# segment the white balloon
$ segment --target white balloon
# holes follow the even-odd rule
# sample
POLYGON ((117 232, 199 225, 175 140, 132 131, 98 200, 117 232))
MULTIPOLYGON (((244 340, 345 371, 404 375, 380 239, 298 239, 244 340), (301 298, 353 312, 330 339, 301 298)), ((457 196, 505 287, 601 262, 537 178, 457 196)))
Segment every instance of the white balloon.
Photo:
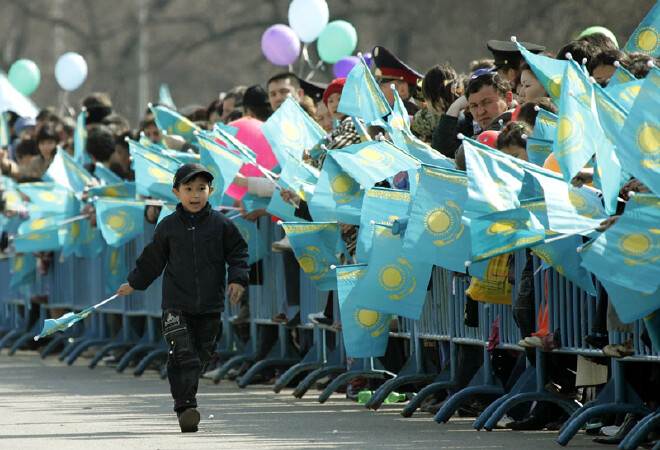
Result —
POLYGON ((60 56, 55 66, 55 77, 61 88, 67 91, 73 91, 77 89, 83 84, 87 77, 88 69, 85 59, 77 53, 73 52, 68 52, 60 56))
POLYGON ((296 33, 302 42, 307 43, 314 42, 329 22, 329 9, 325 0, 293 0, 290 4, 288 12, 289 25, 296 33))

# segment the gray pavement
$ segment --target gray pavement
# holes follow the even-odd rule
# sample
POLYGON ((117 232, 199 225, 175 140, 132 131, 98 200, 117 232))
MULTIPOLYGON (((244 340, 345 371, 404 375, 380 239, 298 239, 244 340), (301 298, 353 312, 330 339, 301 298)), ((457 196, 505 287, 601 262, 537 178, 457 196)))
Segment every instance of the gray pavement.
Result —
MULTIPOLYGON (((293 398, 288 391, 275 395, 269 386, 256 386, 241 390, 229 381, 215 385, 205 380, 201 383, 199 400, 202 419, 199 433, 181 435, 171 406, 168 385, 151 372, 138 379, 129 374, 118 374, 111 368, 101 366, 94 370, 88 369, 82 359, 71 368, 51 357, 42 361, 35 353, 25 352, 10 357, 3 353, 0 357, 0 406, 3 419, 0 428, 0 449, 113 449, 299 449, 314 448, 335 449, 558 449, 554 432, 533 432, 525 433, 508 431, 478 432, 471 429, 471 420, 457 418, 444 425, 435 424, 428 414, 419 414, 407 420, 400 416, 401 405, 386 405, 377 412, 370 411, 338 394, 322 405, 318 403, 314 391, 301 401, 293 398)), ((568 447, 574 449, 605 448, 592 442, 588 436, 578 435, 568 447)))

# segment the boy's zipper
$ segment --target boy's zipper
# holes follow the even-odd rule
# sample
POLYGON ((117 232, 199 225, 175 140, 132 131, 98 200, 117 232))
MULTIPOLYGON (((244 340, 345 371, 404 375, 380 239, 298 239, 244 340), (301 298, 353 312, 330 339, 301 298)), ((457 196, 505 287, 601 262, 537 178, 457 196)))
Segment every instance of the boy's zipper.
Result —
POLYGON ((201 299, 198 274, 197 266, 196 249, 195 230, 195 226, 191 226, 188 231, 192 231, 193 256, 193 263, 194 267, 195 279, 197 297, 197 301, 199 309, 201 309, 201 299))

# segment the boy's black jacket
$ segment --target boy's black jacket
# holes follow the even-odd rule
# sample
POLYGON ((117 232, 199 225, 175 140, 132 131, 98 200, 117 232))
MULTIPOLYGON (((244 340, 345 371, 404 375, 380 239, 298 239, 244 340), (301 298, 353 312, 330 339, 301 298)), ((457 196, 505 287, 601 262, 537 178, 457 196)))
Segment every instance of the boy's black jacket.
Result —
POLYGON ((212 209, 208 203, 202 211, 190 215, 179 203, 175 212, 162 220, 156 228, 152 242, 146 246, 136 262, 136 268, 128 275, 128 282, 133 289, 144 290, 165 270, 162 288, 162 309, 174 309, 193 314, 218 312, 223 310, 225 289, 226 265, 228 272, 227 282, 247 286, 249 269, 247 244, 235 225, 221 213, 212 209))

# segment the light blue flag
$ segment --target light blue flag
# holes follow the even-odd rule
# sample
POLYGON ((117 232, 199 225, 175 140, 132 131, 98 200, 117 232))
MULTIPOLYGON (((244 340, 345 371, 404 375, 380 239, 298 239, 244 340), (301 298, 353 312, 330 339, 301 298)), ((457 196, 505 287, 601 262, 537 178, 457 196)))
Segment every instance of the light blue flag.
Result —
POLYGON ((233 152, 238 156, 239 156, 246 162, 257 164, 257 157, 255 152, 243 143, 233 134, 224 127, 219 124, 216 124, 212 134, 211 132, 212 139, 218 141, 228 149, 233 152))
POLYGON ((657 1, 656 3, 647 14, 632 34, 623 49, 626 52, 641 52, 654 57, 660 57, 660 5, 657 1))
POLYGON ((223 130, 227 133, 234 137, 237 136, 238 130, 239 129, 235 127, 227 124, 225 124, 222 122, 217 122, 214 124, 214 128, 219 128, 223 130))
POLYGON ((117 247, 108 247, 104 255, 104 261, 103 259, 105 278, 105 292, 107 296, 115 292, 121 284, 125 283, 129 270, 127 258, 126 246, 119 246, 117 247))
POLYGON ((359 225, 362 205, 365 191, 360 186, 358 182, 345 173, 333 159, 328 157, 324 162, 314 193, 308 205, 311 214, 316 222, 336 221, 347 224, 359 225))
POLYGON ((20 253, 10 257, 10 270, 11 278, 9 284, 10 288, 16 288, 25 285, 29 285, 34 283, 36 279, 36 257, 31 253, 20 254, 20 253))
POLYGON ((624 170, 637 178, 655 193, 660 196, 660 129, 657 112, 660 108, 660 69, 653 68, 646 78, 639 95, 629 113, 616 142, 616 149, 619 159, 624 170))
POLYGON ((392 316, 372 310, 362 308, 357 305, 358 298, 352 295, 352 290, 366 274, 366 264, 340 266, 336 267, 337 291, 342 327, 343 340, 347 356, 353 358, 360 358, 379 357, 385 354, 389 336, 389 323, 392 316))
POLYGON ((121 183, 124 180, 120 177, 111 170, 107 168, 102 164, 97 162, 94 168, 94 176, 104 185, 108 185, 121 183))
POLYGON ((44 181, 52 181, 80 195, 87 186, 94 185, 95 181, 90 173, 72 158, 65 150, 58 148, 54 158, 43 177, 44 181))
POLYGON ((140 156, 174 173, 183 163, 172 156, 165 153, 163 149, 151 143, 143 144, 137 141, 129 140, 129 150, 131 157, 140 156))
POLYGON ((612 143, 616 143, 622 128, 627 117, 628 113, 618 102, 609 95, 607 91, 598 85, 594 83, 594 93, 597 115, 601 126, 606 136, 612 143))
POLYGON ((157 154, 147 149, 134 141, 129 141, 129 146, 133 162, 133 167, 135 174, 136 194, 147 196, 152 196, 167 201, 176 203, 178 200, 172 192, 174 175, 179 166, 178 162, 171 158, 157 154))
POLYGON ((157 224, 158 224, 166 217, 174 213, 176 208, 172 207, 171 207, 166 204, 164 204, 161 208, 161 210, 159 216, 157 220, 157 224))
POLYGON ((408 130, 397 130, 393 128, 389 133, 392 140, 393 144, 421 162, 425 164, 448 168, 454 168, 455 166, 451 159, 446 157, 436 150, 417 138, 408 130))
POLYGON ((628 202, 624 212, 617 222, 595 239, 585 246, 582 252, 583 266, 592 272, 600 279, 609 281, 627 288, 650 294, 656 291, 660 285, 660 198, 649 194, 637 194, 628 202))
POLYGON ((458 272, 465 272, 465 263, 470 257, 470 235, 468 227, 461 220, 464 204, 467 199, 467 178, 466 173, 422 164, 417 190, 411 201, 410 215, 404 237, 403 250, 413 258, 458 272))
POLYGON ((608 87, 604 89, 625 111, 629 111, 638 96, 644 81, 643 79, 642 79, 616 85, 611 87, 608 84, 608 87))
POLYGON ((476 262, 488 259, 499 255, 540 244, 545 238, 545 228, 531 212, 522 208, 496 212, 470 219, 471 253, 471 261, 476 262))
POLYGON ((316 286, 321 291, 334 290, 337 286, 336 274, 330 266, 341 264, 337 252, 341 240, 341 236, 338 224, 334 222, 286 222, 282 225, 290 242, 297 260, 302 270, 316 286))
POLYGON ((82 219, 71 222, 65 223, 62 227, 59 234, 60 242, 62 247, 60 255, 61 260, 64 260, 79 251, 83 243, 83 237, 81 233, 83 229, 83 222, 88 222, 88 220, 82 219))
POLYGON ((660 290, 650 293, 645 293, 622 286, 605 279, 599 279, 608 294, 608 299, 612 304, 620 320, 624 323, 630 323, 642 319, 660 309, 660 290))
POLYGON ((542 55, 538 55, 528 51, 520 43, 516 42, 517 46, 519 50, 530 67, 538 80, 545 90, 555 102, 558 102, 561 94, 562 82, 565 69, 569 62, 564 60, 559 60, 542 55))
POLYGON ((136 186, 134 182, 127 182, 123 181, 119 183, 95 187, 88 190, 88 198, 101 197, 126 198, 135 198, 136 194, 136 186))
POLYGON ((313 148, 326 134, 316 121, 311 118, 293 98, 287 98, 262 126, 262 132, 270 144, 281 166, 286 167, 288 158, 298 162, 302 159, 303 151, 313 148))
POLYGON ((87 132, 86 127, 86 117, 87 113, 85 108, 77 116, 73 139, 74 153, 73 159, 79 164, 84 166, 85 165, 91 163, 91 159, 89 155, 86 151, 87 132))
POLYGON ((338 107, 338 111, 349 116, 361 118, 368 124, 379 121, 392 112, 391 108, 380 88, 365 63, 362 61, 355 65, 348 75, 342 93, 338 107))
POLYGON ((9 147, 11 138, 10 133, 10 129, 7 122, 4 112, 0 112, 0 149, 8 149, 9 147))
POLYGON ((196 142, 195 131, 202 131, 198 126, 188 119, 172 109, 165 106, 156 106, 150 105, 150 108, 153 113, 158 128, 170 135, 178 135, 182 137, 188 142, 192 143, 196 142))
POLYGON ((539 108, 532 133, 530 137, 547 141, 553 141, 555 140, 559 117, 553 113, 542 108, 539 108))
POLYGON ((520 206, 519 197, 522 190, 525 171, 507 155, 466 137, 463 142, 467 172, 468 184, 468 197, 464 206, 464 215, 471 218, 498 211, 504 211, 518 208, 520 206))
POLYGON ((402 218, 406 216, 410 207, 411 195, 408 191, 383 188, 373 188, 367 191, 363 202, 356 248, 356 257, 358 262, 368 262, 370 257, 374 229, 376 223, 381 224, 386 224, 391 226, 395 220, 402 218))
POLYGON ((278 180, 278 184, 283 187, 297 193, 302 199, 307 201, 311 196, 320 175, 320 171, 312 166, 302 162, 288 161, 283 167, 278 180))
POLYGON ((637 78, 623 66, 619 64, 615 70, 612 76, 607 84, 607 88, 611 88, 616 86, 620 84, 626 83, 637 80, 637 78))
POLYGON ((297 217, 295 215, 296 208, 291 204, 283 200, 279 192, 275 192, 271 197, 269 202, 266 208, 267 212, 273 216, 278 218, 285 222, 294 222, 302 219, 297 217))
POLYGON ((14 236, 13 243, 16 253, 30 253, 46 251, 55 251, 61 248, 59 233, 61 227, 59 223, 65 218, 62 216, 49 216, 51 217, 27 220, 20 225, 18 229, 18 233, 14 236))
POLYGON ((73 223, 79 224, 79 229, 73 229, 73 234, 76 238, 73 247, 73 251, 76 256, 80 258, 86 258, 93 259, 100 255, 107 246, 98 227, 92 227, 88 220, 78 221, 73 223), (79 236, 75 236, 77 232, 79 236))
POLYGON ((77 214, 80 210, 80 204, 72 191, 58 184, 50 182, 35 182, 33 183, 22 183, 18 185, 21 192, 29 198, 27 206, 28 211, 31 218, 38 218, 53 215, 71 216, 77 214))
MULTIPOLYGON (((552 267, 561 275, 592 296, 596 296, 596 291, 593 283, 591 274, 581 266, 582 260, 577 251, 582 242, 582 237, 578 235, 568 237, 547 243, 543 243, 532 248, 532 252, 538 256, 543 262, 543 267, 546 269, 552 267)), ((559 234, 549 229, 549 223, 545 201, 542 199, 534 199, 521 202, 521 207, 531 212, 545 228, 546 237, 551 238, 559 234)))
POLYGON ((173 110, 176 110, 176 106, 173 100, 168 84, 162 82, 159 88, 159 103, 173 110))
POLYGON ((390 133, 397 131, 402 132, 406 130, 410 132, 410 118, 403 102, 395 87, 392 91, 394 99, 394 102, 391 113, 387 121, 387 128, 390 133))
POLYGON ((351 294, 358 306, 383 313, 397 315, 416 320, 420 318, 425 299, 433 264, 414 259, 402 248, 403 242, 400 236, 392 234, 391 227, 380 224, 374 225, 372 248, 366 273, 354 288, 351 294))
POLYGON ((526 143, 526 150, 529 162, 542 167, 544 163, 547 158, 552 152, 553 141, 546 140, 530 137, 528 137, 526 143))
POLYGON ((362 186, 367 189, 379 182, 404 171, 418 168, 420 164, 418 160, 405 153, 386 141, 369 141, 363 143, 351 145, 346 147, 328 152, 328 156, 334 159, 342 169, 358 182, 362 186))
POLYGON ((200 134, 198 137, 198 143, 200 147, 201 162, 211 173, 214 177, 214 191, 209 199, 211 204, 215 206, 219 206, 226 191, 231 184, 243 165, 243 160, 204 135, 200 134))
MULTIPOLYGON (((242 199, 243 204, 246 211, 250 212, 261 209, 266 209, 269 203, 270 199, 266 197, 260 197, 250 193, 246 193, 242 199)), ((274 193, 274 195, 279 195, 279 193, 274 193)))
POLYGON ((248 264, 252 264, 262 259, 266 254, 268 250, 268 242, 263 230, 259 228, 256 222, 246 220, 240 217, 232 219, 232 220, 248 245, 248 264))
POLYGON ((144 233, 144 210, 145 206, 144 202, 127 200, 128 199, 98 198, 95 202, 97 225, 101 232, 106 243, 112 247, 119 247, 136 238, 144 233))

